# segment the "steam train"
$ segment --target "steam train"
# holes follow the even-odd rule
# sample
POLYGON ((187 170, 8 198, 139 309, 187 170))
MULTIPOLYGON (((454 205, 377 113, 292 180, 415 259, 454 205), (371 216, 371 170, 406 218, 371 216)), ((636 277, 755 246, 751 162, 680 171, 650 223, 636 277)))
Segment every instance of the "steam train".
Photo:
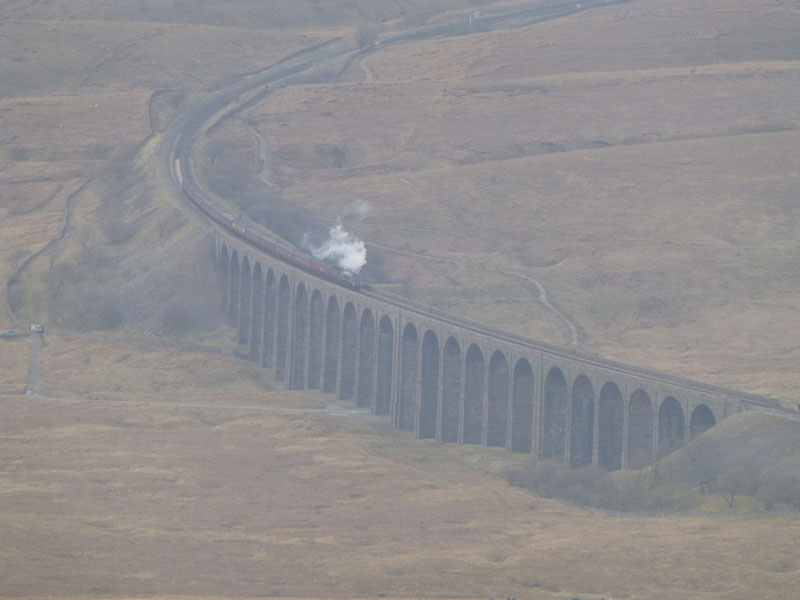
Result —
POLYGON ((190 177, 184 177, 190 168, 187 157, 185 155, 175 160, 175 174, 184 193, 193 204, 222 228, 246 240, 260 249, 308 272, 354 290, 361 288, 361 283, 359 275, 343 269, 336 265, 315 258, 310 255, 271 238, 262 232, 248 225, 241 219, 221 209, 208 200, 190 177))

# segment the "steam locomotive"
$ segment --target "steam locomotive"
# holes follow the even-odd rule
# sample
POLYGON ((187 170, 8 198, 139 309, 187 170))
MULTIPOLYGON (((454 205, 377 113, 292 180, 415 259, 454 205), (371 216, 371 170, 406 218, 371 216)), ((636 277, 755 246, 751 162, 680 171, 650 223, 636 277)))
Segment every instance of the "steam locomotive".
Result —
POLYGON ((262 232, 247 224, 241 219, 221 209, 211 202, 194 183, 193 178, 183 176, 189 169, 188 160, 185 155, 175 160, 175 173, 181 187, 187 198, 205 214, 221 227, 244 239, 264 251, 308 272, 357 291, 361 286, 360 276, 325 261, 319 260, 303 252, 271 238, 262 232))

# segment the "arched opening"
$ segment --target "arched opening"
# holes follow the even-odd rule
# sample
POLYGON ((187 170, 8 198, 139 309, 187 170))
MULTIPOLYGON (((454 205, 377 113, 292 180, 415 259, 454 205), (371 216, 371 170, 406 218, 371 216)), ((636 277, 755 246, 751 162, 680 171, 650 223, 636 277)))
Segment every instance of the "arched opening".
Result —
POLYGON ((249 355, 251 360, 258 362, 261 360, 263 322, 264 302, 264 280, 262 267, 260 263, 255 264, 253 278, 253 315, 250 336, 250 346, 249 355))
POLYGON ((308 371, 308 389, 319 389, 321 380, 324 336, 324 310, 322 296, 319 290, 315 290, 312 294, 310 306, 309 325, 309 343, 308 354, 309 358, 308 371))
POLYGON ((374 394, 374 386, 375 330, 375 321, 370 310, 366 309, 362 314, 360 329, 358 368, 357 407, 372 407, 374 394))
POLYGON ((383 316, 380 321, 378 340, 378 347, 377 382, 376 391, 375 414, 382 415, 390 414, 391 409, 392 387, 393 380, 392 376, 393 364, 394 336, 392 320, 387 316, 383 316))
POLYGON ((263 343, 262 360, 262 366, 269 367, 274 366, 274 354, 276 339, 276 332, 277 316, 276 312, 277 304, 277 291, 275 283, 275 279, 273 271, 271 269, 267 271, 265 289, 264 308, 263 343))
POLYGON ((523 358, 518 360, 514 370, 513 378, 511 452, 531 453, 532 449, 534 382, 533 370, 528 360, 523 358))
POLYGON ((354 397, 354 392, 356 377, 357 343, 357 316, 356 311, 352 303, 348 302, 345 307, 343 314, 341 356, 341 366, 340 377, 339 398, 345 400, 352 400, 354 397))
POLYGON ((622 469, 623 432, 624 426, 624 405, 622 395, 617 385, 612 382, 608 382, 602 387, 599 400, 598 435, 598 463, 609 472, 622 469))
POLYGON ((566 449, 567 409, 567 386, 565 377, 559 368, 554 367, 549 370, 545 380, 542 426, 542 458, 564 458, 566 449))
POLYGON ((294 310, 294 336, 292 352, 292 374, 291 389, 304 389, 305 385, 305 381, 308 346, 307 348, 308 336, 308 302, 306 289, 304 284, 300 284, 296 290, 294 310))
POLYGON ((676 450, 683 444, 685 436, 685 419, 683 411, 678 401, 674 397, 670 396, 663 400, 659 409, 658 418, 658 456, 662 457, 676 450))
POLYGON ((716 424, 716 420, 710 408, 704 404, 699 404, 693 411, 690 420, 690 438, 693 439, 705 432, 716 424))
POLYGON ((219 273, 221 280, 221 289, 224 290, 223 299, 223 311, 227 316, 229 313, 230 301, 229 295, 230 289, 230 284, 231 264, 229 251, 227 245, 224 244, 221 246, 218 263, 220 267, 219 273))
POLYGON ((575 467, 587 465, 592 463, 592 457, 594 437, 594 395, 593 388, 588 378, 584 375, 580 375, 574 381, 572 391, 572 399, 570 425, 570 465, 575 467))
POLYGON ((339 357, 340 327, 340 313, 338 301, 335 296, 330 296, 327 307, 325 329, 324 362, 323 385, 323 392, 331 393, 335 393, 337 388, 338 363, 339 357))
POLYGON ((504 354, 499 351, 495 351, 490 358, 488 380, 488 414, 486 440, 487 446, 506 447, 508 428, 509 396, 509 388, 510 376, 508 362, 504 354))
POLYGON ((422 350, 421 377, 421 391, 419 424, 417 434, 419 438, 434 438, 436 434, 436 427, 438 404, 439 376, 439 346, 437 337, 432 330, 428 330, 423 337, 422 350))
POLYGON ((288 279, 285 275, 280 278, 278 289, 278 306, 277 329, 276 351, 275 362, 275 377, 277 381, 285 381, 286 377, 288 350, 291 306, 291 293, 288 279))
POLYGON ((462 371, 460 347, 456 340, 450 337, 445 344, 444 349, 443 371, 442 375, 443 381, 443 391, 441 425, 441 441, 446 442, 458 442, 458 436, 461 400, 461 381, 462 371))
POLYGON ((247 344, 249 340, 251 311, 252 287, 252 282, 249 259, 245 256, 242 260, 241 274, 240 301, 241 306, 239 311, 238 328, 238 340, 239 344, 247 344))
POLYGON ((238 326, 238 315, 240 300, 239 295, 241 282, 240 281, 240 271, 239 256, 237 251, 234 249, 231 255, 230 277, 228 295, 229 301, 227 309, 227 313, 233 324, 238 326))
POLYGON ((638 389, 632 394, 629 402, 627 467, 631 469, 641 469, 651 464, 653 457, 653 438, 654 410, 649 396, 643 389, 638 389))
POLYGON ((483 435, 483 421, 485 378, 485 363, 483 355, 477 345, 471 344, 466 355, 465 370, 463 443, 468 444, 481 444, 483 435))
POLYGON ((399 429, 415 429, 415 415, 417 399, 419 348, 419 340, 416 328, 410 323, 405 326, 401 340, 401 357, 400 394, 398 406, 397 422, 399 429))

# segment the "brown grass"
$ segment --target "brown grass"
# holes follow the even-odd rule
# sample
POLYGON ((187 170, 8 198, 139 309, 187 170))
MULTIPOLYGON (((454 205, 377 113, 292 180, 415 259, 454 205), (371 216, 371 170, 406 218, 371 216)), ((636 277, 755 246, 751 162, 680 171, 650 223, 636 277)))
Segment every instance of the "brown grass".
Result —
MULTIPOLYGON (((368 241, 378 239, 391 278, 410 283, 417 298, 474 319, 559 343, 569 342, 566 328, 540 307, 520 279, 500 274, 499 269, 542 280, 554 301, 581 326, 584 348, 602 355, 756 393, 796 397, 798 384, 796 329, 800 319, 800 290, 797 286, 797 147, 800 122, 786 111, 786 98, 796 95, 799 66, 788 26, 799 18, 793 10, 755 3, 740 11, 717 11, 709 1, 699 10, 680 3, 662 11, 653 3, 619 6, 523 29, 385 48, 365 59, 376 81, 288 88, 252 113, 271 145, 275 180, 284 185, 288 199, 332 220, 358 201, 367 200, 374 208, 365 223, 348 223, 368 241), (334 146, 347 156, 343 169, 325 165, 318 156, 334 146), (770 40, 756 48, 743 42, 763 36, 770 40)), ((353 68, 350 79, 364 78, 363 70, 353 68)))
MULTIPOLYGON (((362 198, 374 207, 367 222, 347 224, 381 246, 392 279, 411 283, 414 296, 455 313, 557 342, 567 341, 563 327, 509 271, 544 281, 553 299, 581 325, 587 350, 738 388, 795 397, 798 384, 797 159, 799 121, 785 103, 797 94, 797 10, 783 3, 643 0, 528 28, 382 49, 365 60, 376 81, 364 86, 356 64, 341 85, 288 87, 252 113, 270 145, 272 176, 288 199, 332 219, 362 198), (345 168, 335 170, 319 158, 334 147, 346 150, 345 168)), ((796 518, 623 517, 582 511, 508 488, 496 473, 523 458, 492 450, 415 441, 378 420, 286 413, 275 409, 339 407, 330 397, 275 391, 269 373, 232 357, 154 345, 117 333, 118 338, 45 334, 40 384, 50 398, 0 398, 0 597, 291 597, 295 598, 454 597, 697 599, 782 598, 800 585, 796 518)), ((0 7, 0 143, 0 281, 59 232, 66 195, 149 133, 147 99, 156 88, 184 88, 196 99, 228 74, 259 68, 300 47, 352 32, 362 22, 396 17, 403 3, 359 2, 335 22, 314 2, 282 2, 272 13, 244 0, 224 5, 223 25, 165 23, 137 10, 163 10, 165 2, 120 5, 82 0, 0 7), (292 28, 282 31, 254 28, 272 18, 292 28)), ((97 220, 107 179, 98 179, 77 199, 74 226, 52 258, 79 261, 84 244, 112 252, 116 269, 98 272, 91 291, 112 290, 142 314, 167 301, 165 280, 191 291, 205 268, 197 258, 205 240, 189 221, 162 240, 157 225, 174 210, 152 168, 157 136, 129 166, 144 175, 117 198, 131 217, 144 197, 155 213, 129 241, 108 249, 97 220)), ((24 390, 28 345, 17 341, 0 344, 0 393, 24 390)), ((47 283, 48 255, 26 273, 26 302, 19 319, 30 317, 30 293, 47 283)), ((232 332, 218 328, 197 339, 232 349, 232 332)), ((175 113, 159 104, 163 121, 175 113)), ((2 328, 16 325, 5 313, 2 328)))
POLYGON ((170 24, 143 21, 95 20, 97 15, 85 15, 84 19, 62 20, 63 12, 52 8, 21 22, 18 13, 0 23, 2 56, 6 57, 0 64, 4 75, 0 89, 4 95, 30 95, 34 93, 117 90, 153 90, 165 88, 200 88, 208 86, 223 76, 263 67, 300 48, 319 43, 337 34, 336 30, 324 32, 306 31, 285 32, 260 29, 217 27, 200 24, 170 24))
MULTIPOLYGON (((227 354, 197 351, 182 351, 168 344, 161 346, 157 340, 135 340, 124 337, 117 339, 112 335, 98 336, 72 336, 68 335, 47 335, 47 344, 43 351, 41 387, 51 396, 114 400, 164 401, 177 398, 186 400, 227 404, 246 403, 267 405, 275 402, 286 405, 287 398, 274 392, 283 386, 271 379, 271 371, 265 370, 227 354)), ((291 401, 301 406, 314 406, 320 402, 313 396, 290 395, 291 401)))
POLYGON ((0 393, 10 394, 24 392, 26 386, 29 354, 28 350, 28 346, 24 339, 19 339, 9 340, 4 339, 0 340, 0 373, 2 373, 2 377, 0 377, 0 393))
POLYGON ((383 424, 315 415, 282 415, 249 410, 116 405, 93 401, 56 401, 7 398, 0 405, 1 448, 7 467, 0 481, 4 501, 0 513, 4 543, 0 549, 0 591, 4 596, 123 597, 127 595, 296 596, 327 597, 329 587, 334 597, 475 597, 508 596, 547 599, 569 596, 655 599, 773 597, 797 585, 796 520, 784 518, 624 517, 588 513, 513 490, 489 470, 515 458, 500 452, 471 447, 436 446, 387 429, 383 424))

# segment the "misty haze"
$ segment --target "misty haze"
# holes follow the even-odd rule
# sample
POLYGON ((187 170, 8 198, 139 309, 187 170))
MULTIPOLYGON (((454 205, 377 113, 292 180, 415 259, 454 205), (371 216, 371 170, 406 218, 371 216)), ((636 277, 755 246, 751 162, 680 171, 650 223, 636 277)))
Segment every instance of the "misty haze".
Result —
POLYGON ((531 0, 142 0, 18 0, 0 3, 0 272, 5 288, 0 335, 0 598, 373 599, 436 598, 546 600, 795 598, 800 587, 800 119, 800 7, 784 0, 531 0))

